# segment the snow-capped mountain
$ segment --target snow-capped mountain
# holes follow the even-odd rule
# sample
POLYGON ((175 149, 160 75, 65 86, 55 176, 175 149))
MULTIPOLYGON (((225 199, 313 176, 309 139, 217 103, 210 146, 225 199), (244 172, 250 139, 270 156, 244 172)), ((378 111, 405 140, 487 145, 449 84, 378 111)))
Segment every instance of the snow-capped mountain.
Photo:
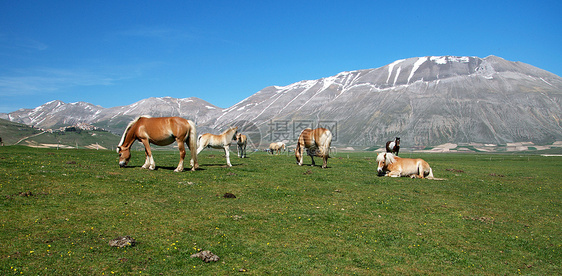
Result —
MULTIPOLYGON (((239 120, 251 121, 259 125, 264 133, 275 134, 278 123, 286 121, 294 128, 296 122, 308 121, 314 125, 337 126, 338 143, 357 146, 379 144, 398 136, 402 138, 402 143, 411 146, 437 145, 448 142, 474 142, 504 144, 508 142, 529 141, 540 143, 551 142, 562 139, 562 129, 560 125, 562 93, 562 78, 548 72, 524 63, 507 61, 491 55, 487 58, 442 56, 438 57, 421 57, 399 60, 380 68, 345 72, 318 80, 306 80, 282 87, 274 86, 266 88, 227 109, 212 125, 219 128, 239 120)), ((293 139, 299 133, 290 133, 293 139)))
POLYGON ((513 142, 531 141, 539 144, 562 140, 562 129, 560 122, 562 115, 562 78, 546 71, 524 63, 507 61, 499 57, 491 56, 485 58, 444 56, 428 56, 399 60, 379 68, 345 72, 317 80, 305 80, 286 86, 273 86, 267 87, 229 108, 221 109, 199 99, 150 98, 128 106, 106 109, 86 103, 65 104, 57 101, 48 103, 32 110, 20 110, 0 117, 41 127, 45 127, 77 121, 92 123, 120 134, 129 121, 138 115, 147 114, 154 116, 181 116, 196 121, 201 129, 223 130, 228 126, 248 122, 258 127, 264 143, 275 140, 294 141, 304 126, 323 126, 331 128, 335 134, 334 145, 361 146, 380 145, 396 136, 401 137, 402 143, 411 147, 420 147, 448 143, 468 143, 472 142, 502 144, 513 142))
POLYGON ((169 97, 155 98, 154 97, 139 101, 130 105, 110 108, 105 108, 82 102, 74 103, 66 103, 59 101, 53 101, 40 106, 34 109, 22 109, 5 115, 0 117, 8 120, 25 124, 41 128, 55 128, 82 123, 93 124, 104 128, 116 133, 122 132, 128 123, 133 119, 141 115, 148 115, 156 117, 161 116, 180 116, 194 121, 200 124, 216 117, 220 113, 222 109, 196 97, 179 99, 169 97))
POLYGON ((82 122, 90 122, 99 116, 99 115, 104 109, 102 107, 83 102, 78 102, 69 104, 56 100, 44 104, 34 109, 22 109, 10 113, 5 116, 0 117, 14 122, 23 123, 27 125, 41 127, 64 126, 71 125, 82 122))

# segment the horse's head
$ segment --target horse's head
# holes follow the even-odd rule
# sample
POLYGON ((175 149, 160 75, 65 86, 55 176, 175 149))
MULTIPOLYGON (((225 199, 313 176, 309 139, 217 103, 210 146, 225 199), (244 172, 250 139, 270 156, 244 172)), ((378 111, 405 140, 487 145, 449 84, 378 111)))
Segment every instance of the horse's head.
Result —
POLYGON ((125 167, 128 163, 131 157, 130 150, 129 148, 126 148, 122 146, 118 146, 117 148, 117 152, 119 155, 119 163, 120 167, 125 167))
POLYGON ((236 141, 238 137, 239 134, 237 130, 238 127, 232 127, 231 126, 230 131, 232 131, 232 136, 231 140, 232 140, 236 141))
POLYGON ((396 147, 397 146, 401 145, 400 144, 400 137, 396 137, 395 140, 396 147))
POLYGON ((377 169, 377 171, 379 175, 383 175, 385 170, 387 166, 395 162, 396 161, 395 156, 391 153, 382 152, 380 153, 379 153, 376 159, 376 160, 378 164, 377 169))
POLYGON ((295 150, 295 155, 297 164, 301 164, 300 162, 302 157, 302 153, 300 147, 301 149, 300 143, 297 143, 295 150))
POLYGON ((383 167, 384 169, 385 165, 386 157, 385 158, 386 153, 382 152, 378 154, 376 159, 377 165, 378 163, 377 170, 378 174, 380 175, 384 174, 383 167))

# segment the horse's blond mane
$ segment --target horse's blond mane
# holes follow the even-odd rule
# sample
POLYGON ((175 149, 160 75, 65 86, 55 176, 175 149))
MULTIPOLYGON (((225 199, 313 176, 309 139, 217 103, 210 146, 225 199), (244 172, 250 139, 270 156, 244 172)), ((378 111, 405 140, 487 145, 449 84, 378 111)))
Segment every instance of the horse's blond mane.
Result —
POLYGON ((118 145, 118 147, 123 145, 125 138, 131 127, 141 118, 151 118, 151 116, 147 115, 141 115, 130 122, 125 129, 125 130, 120 141, 118 145))
POLYGON ((233 130, 237 129, 237 127, 235 126, 231 126, 233 127, 230 127, 221 134, 225 134, 233 130))
POLYGON ((388 162, 390 164, 394 163, 396 160, 395 155, 391 153, 387 153, 386 156, 386 162, 388 162))
POLYGON ((382 152, 378 154, 376 161, 378 162, 385 161, 385 163, 391 164, 395 162, 396 161, 395 156, 394 154, 390 153, 388 153, 382 152))
POLYGON ((380 162, 384 160, 384 152, 383 154, 382 152, 378 154, 376 160, 376 162, 380 162))

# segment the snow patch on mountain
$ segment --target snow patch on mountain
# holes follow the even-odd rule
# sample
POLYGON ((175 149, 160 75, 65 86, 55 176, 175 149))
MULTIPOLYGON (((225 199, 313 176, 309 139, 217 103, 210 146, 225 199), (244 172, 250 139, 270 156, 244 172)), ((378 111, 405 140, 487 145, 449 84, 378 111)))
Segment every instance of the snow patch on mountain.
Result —
POLYGON ((422 64, 426 62, 428 58, 426 57, 421 57, 415 62, 408 78, 407 83, 410 83, 411 78, 412 78, 417 70, 422 64))
POLYGON ((404 59, 400 59, 400 60, 395 61, 388 65, 388 76, 386 82, 387 83, 388 83, 391 77, 393 70, 393 69, 395 66, 395 65, 404 61, 404 59))
POLYGON ((397 70, 396 75, 394 79, 393 86, 396 86, 396 84, 398 77, 400 74, 402 67, 400 66, 397 70))
POLYGON ((460 57, 450 56, 432 56, 428 59, 430 60, 437 64, 443 65, 448 63, 449 62, 467 63, 470 61, 470 57, 464 56, 460 57))

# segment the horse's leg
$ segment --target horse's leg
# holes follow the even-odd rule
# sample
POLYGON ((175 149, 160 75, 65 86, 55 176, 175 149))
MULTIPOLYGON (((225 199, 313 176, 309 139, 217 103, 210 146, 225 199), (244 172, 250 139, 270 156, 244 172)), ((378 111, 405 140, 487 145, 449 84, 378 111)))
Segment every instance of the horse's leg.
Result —
POLYGON ((400 171, 390 171, 387 175, 391 177, 400 177, 401 175, 400 171))
POLYGON ((142 139, 141 141, 143 144, 145 148, 145 151, 146 157, 145 164, 141 168, 153 170, 155 169, 155 162, 153 158, 151 150, 148 139, 142 139))
POLYGON ((225 153, 227 164, 230 167, 232 167, 231 162, 230 164, 229 151, 229 147, 228 145, 224 147, 225 153))
POLYGON ((311 166, 315 166, 315 162, 314 161, 313 155, 310 155, 312 162, 311 166))
POLYGON ((327 168, 327 162, 328 158, 326 154, 323 158, 323 163, 322 168, 327 168))
POLYGON ((177 167, 174 171, 176 172, 180 172, 183 171, 184 167, 183 165, 185 156, 186 154, 185 145, 185 141, 184 141, 180 139, 176 139, 176 141, 178 144, 178 146, 180 154, 180 159, 179 163, 177 167))

